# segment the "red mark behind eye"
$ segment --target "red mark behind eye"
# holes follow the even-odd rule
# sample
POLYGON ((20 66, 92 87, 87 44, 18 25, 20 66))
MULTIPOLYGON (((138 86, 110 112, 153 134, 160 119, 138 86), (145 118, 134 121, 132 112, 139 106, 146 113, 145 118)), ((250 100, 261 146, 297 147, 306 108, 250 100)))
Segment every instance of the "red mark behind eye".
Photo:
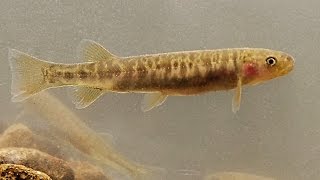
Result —
POLYGON ((243 66, 243 71, 245 76, 254 76, 258 74, 258 68, 256 64, 254 63, 245 63, 243 66))

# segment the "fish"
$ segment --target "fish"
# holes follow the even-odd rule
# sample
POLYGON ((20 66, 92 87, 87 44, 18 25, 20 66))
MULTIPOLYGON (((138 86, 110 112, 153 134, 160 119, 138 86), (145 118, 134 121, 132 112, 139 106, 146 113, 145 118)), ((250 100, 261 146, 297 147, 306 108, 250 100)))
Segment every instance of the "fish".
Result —
POLYGON ((234 89, 235 91, 232 103, 232 111, 237 112, 240 108, 242 87, 248 85, 255 85, 287 74, 293 70, 295 58, 285 52, 261 48, 233 48, 206 50, 200 50, 173 52, 141 55, 124 57, 114 55, 97 42, 87 39, 85 39, 80 42, 78 49, 78 55, 82 62, 73 64, 55 63, 40 59, 14 49, 9 49, 9 62, 12 75, 11 93, 13 102, 20 102, 46 89, 67 86, 72 86, 74 90, 71 95, 76 108, 79 109, 86 108, 104 94, 109 92, 126 93, 145 93, 141 106, 142 111, 146 112, 164 103, 168 96, 190 96, 215 91, 229 90, 234 89))

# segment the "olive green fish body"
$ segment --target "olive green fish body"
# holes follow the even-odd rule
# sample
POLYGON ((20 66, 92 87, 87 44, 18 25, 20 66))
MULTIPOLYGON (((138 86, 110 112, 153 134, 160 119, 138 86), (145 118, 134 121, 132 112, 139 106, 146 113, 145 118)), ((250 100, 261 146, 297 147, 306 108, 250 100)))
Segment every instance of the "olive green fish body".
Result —
MULTIPOLYGON (((99 44, 89 40, 85 40, 81 44, 82 51, 81 58, 87 62, 75 64, 60 64, 44 61, 15 50, 10 50, 10 62, 13 75, 12 92, 14 101, 21 101, 38 92, 48 88, 64 86, 72 86, 77 87, 74 96, 74 102, 78 108, 83 108, 91 104, 100 96, 108 91, 123 93, 126 92, 147 93, 143 103, 143 110, 147 111, 163 103, 168 96, 173 95, 179 96, 186 95, 193 95, 212 91, 236 89, 236 93, 233 106, 240 107, 241 87, 247 84, 255 84, 287 74, 293 69, 294 60, 291 56, 283 52, 266 49, 256 48, 242 48, 209 50, 189 51, 144 55, 139 56, 119 57, 112 54, 105 49, 99 44)), ((234 112, 238 109, 234 107, 234 112)))

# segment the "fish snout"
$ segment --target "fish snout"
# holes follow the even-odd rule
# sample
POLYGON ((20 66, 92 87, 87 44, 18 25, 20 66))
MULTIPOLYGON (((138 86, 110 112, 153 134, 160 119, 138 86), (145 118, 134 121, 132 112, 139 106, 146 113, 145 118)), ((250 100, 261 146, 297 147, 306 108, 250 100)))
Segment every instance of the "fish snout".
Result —
POLYGON ((289 72, 293 70, 294 65, 295 61, 293 57, 289 55, 286 57, 286 66, 287 72, 289 72))

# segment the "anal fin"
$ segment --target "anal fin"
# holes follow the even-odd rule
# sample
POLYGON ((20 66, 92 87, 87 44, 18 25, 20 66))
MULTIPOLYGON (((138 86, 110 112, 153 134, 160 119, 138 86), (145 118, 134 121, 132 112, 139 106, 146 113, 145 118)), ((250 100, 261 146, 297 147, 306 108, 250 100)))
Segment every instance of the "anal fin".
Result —
POLYGON ((102 95, 105 93, 106 93, 106 91, 98 88, 84 87, 76 87, 73 92, 72 94, 73 102, 75 105, 77 109, 82 109, 90 105, 91 104, 102 95))
POLYGON ((242 86, 242 79, 240 76, 237 82, 237 86, 235 90, 235 92, 232 103, 232 109, 233 113, 237 113, 235 112, 239 111, 241 102, 242 86))
POLYGON ((154 108, 155 107, 159 106, 164 103, 164 102, 167 98, 168 96, 164 94, 160 93, 147 93, 149 94, 145 94, 142 104, 141 110, 145 112, 150 110, 154 108))

